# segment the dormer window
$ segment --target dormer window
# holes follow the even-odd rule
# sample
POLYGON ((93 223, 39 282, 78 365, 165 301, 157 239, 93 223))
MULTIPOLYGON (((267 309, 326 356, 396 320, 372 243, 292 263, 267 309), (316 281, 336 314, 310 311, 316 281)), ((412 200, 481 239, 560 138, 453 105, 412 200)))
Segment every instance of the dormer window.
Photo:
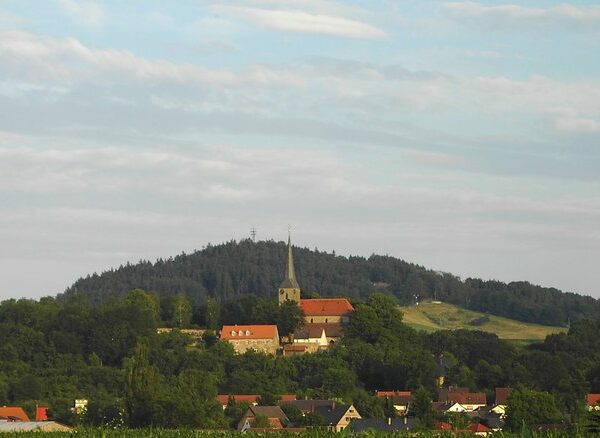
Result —
POLYGON ((250 336, 251 334, 250 330, 246 330, 245 334, 247 335, 245 336, 250 336))
POLYGON ((243 330, 239 330, 238 334, 239 336, 243 336, 244 335, 244 331, 243 330))
POLYGON ((231 332, 231 336, 235 336, 236 334, 236 332, 232 330, 231 332))

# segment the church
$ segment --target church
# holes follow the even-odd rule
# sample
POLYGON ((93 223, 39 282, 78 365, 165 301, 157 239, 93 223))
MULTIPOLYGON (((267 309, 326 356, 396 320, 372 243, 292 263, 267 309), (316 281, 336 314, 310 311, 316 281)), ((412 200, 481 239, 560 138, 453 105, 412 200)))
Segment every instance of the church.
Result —
POLYGON ((296 278, 293 255, 290 236, 288 236, 288 253, 284 279, 278 290, 278 301, 280 305, 287 301, 297 302, 304 314, 305 326, 294 334, 293 346, 284 347, 284 355, 301 354, 308 352, 313 352, 323 348, 327 348, 341 338, 342 327, 348 320, 351 313, 354 309, 350 302, 345 298, 334 298, 302 299, 300 286, 296 278))

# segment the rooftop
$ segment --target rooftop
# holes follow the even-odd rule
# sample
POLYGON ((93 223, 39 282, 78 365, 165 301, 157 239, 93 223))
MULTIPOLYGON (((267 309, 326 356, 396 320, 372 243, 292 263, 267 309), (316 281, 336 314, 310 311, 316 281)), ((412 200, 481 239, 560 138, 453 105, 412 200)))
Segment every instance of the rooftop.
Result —
POLYGON ((327 299, 301 299, 299 304, 305 315, 306 316, 345 316, 350 314, 355 309, 346 298, 329 298, 327 299))
POLYGON ((221 332, 221 339, 231 340, 240 339, 273 339, 278 337, 277 325, 224 325, 221 332))

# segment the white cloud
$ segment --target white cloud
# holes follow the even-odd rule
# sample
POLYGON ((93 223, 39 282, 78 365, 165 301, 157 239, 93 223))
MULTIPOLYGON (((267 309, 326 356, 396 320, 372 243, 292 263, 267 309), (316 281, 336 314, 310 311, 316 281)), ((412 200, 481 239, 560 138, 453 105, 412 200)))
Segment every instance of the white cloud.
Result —
POLYGON ((93 1, 71 0, 59 0, 59 4, 68 15, 75 21, 80 24, 90 26, 97 26, 103 23, 105 16, 104 12, 100 5, 93 1))
POLYGON ((285 10, 269 9, 235 6, 216 6, 215 9, 228 13, 236 17, 250 21, 262 27, 274 30, 298 33, 318 34, 342 37, 372 39, 385 37, 386 33, 381 29, 366 23, 336 16, 311 13, 300 10, 285 10))
POLYGON ((488 5, 476 2, 450 2, 445 4, 445 9, 453 18, 460 19, 475 20, 480 24, 491 24, 508 26, 516 24, 540 24, 544 25, 553 24, 575 26, 600 24, 600 5, 580 6, 568 4, 563 4, 545 8, 528 7, 512 4, 488 5))
POLYGON ((600 121, 590 119, 576 118, 558 118, 555 123, 556 130, 572 133, 600 133, 600 121))

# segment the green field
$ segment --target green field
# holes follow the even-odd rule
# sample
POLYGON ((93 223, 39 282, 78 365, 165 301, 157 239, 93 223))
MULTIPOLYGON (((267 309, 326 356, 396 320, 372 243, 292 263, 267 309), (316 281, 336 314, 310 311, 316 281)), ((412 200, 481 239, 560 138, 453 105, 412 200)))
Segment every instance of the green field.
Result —
POLYGON ((514 341, 532 341, 543 340, 547 335, 567 331, 562 327, 546 326, 522 322, 505 318, 464 309, 451 304, 438 302, 422 302, 417 306, 399 307, 404 315, 403 322, 416 329, 428 331, 465 329, 472 330, 478 330, 497 334, 498 338, 514 341))

